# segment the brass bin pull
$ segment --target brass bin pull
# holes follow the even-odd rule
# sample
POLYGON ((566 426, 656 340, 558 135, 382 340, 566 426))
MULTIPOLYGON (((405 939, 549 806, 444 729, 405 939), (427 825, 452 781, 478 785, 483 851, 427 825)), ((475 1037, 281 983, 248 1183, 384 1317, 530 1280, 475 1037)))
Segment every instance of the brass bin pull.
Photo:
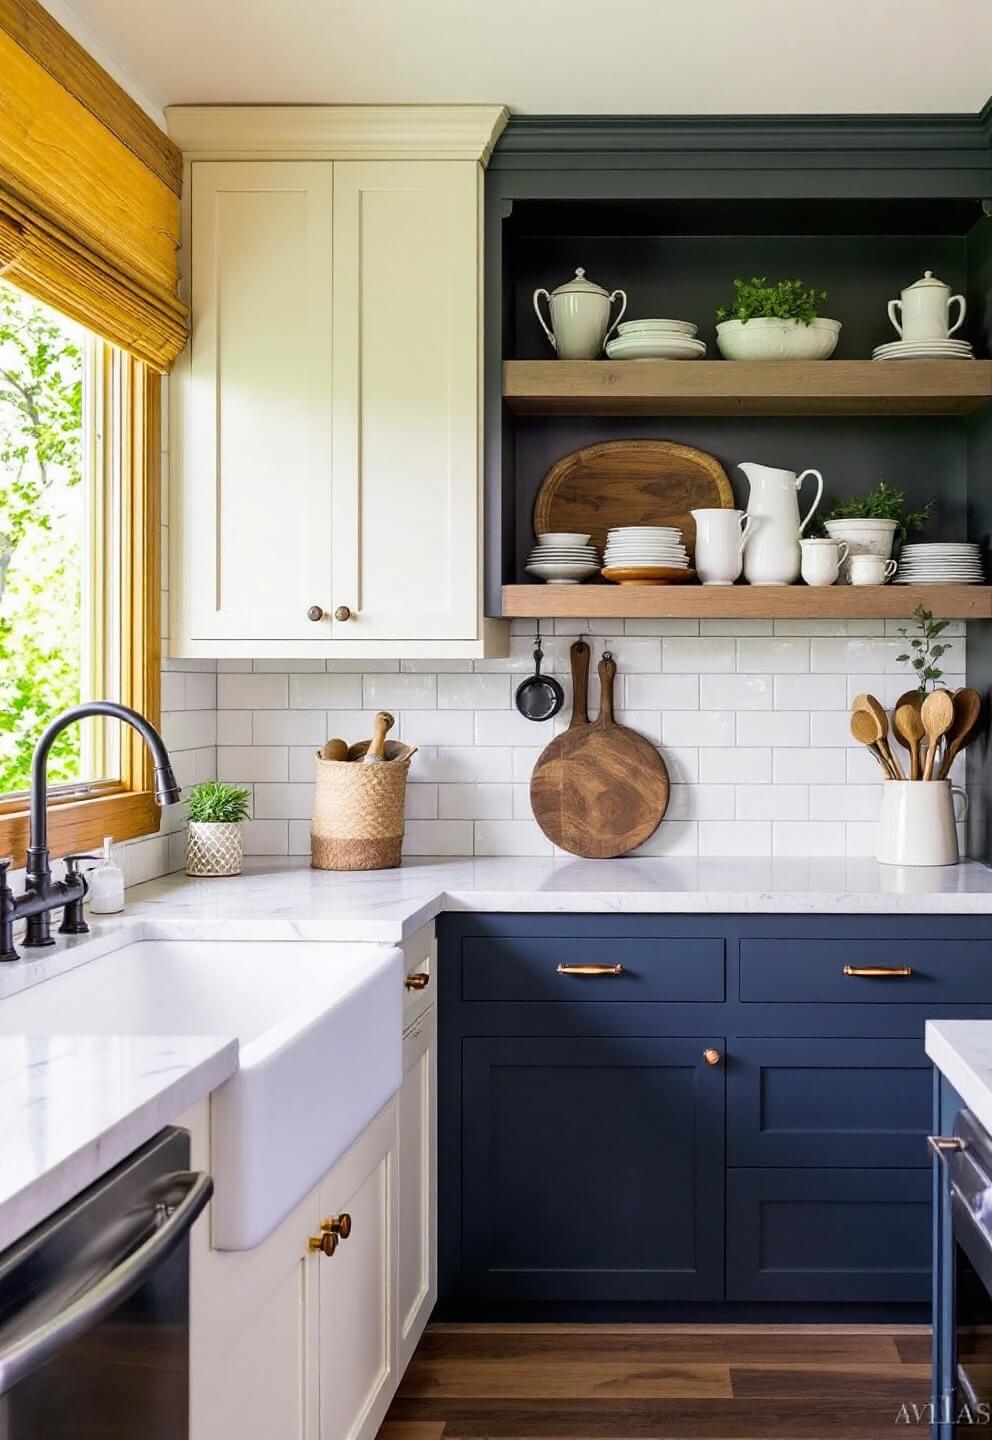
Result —
POLYGON ((559 963, 556 968, 556 973, 563 975, 586 977, 605 976, 618 976, 624 973, 622 964, 618 963, 614 965, 600 964, 575 964, 571 965, 559 963))
POLYGON ((404 980, 404 987, 409 990, 417 991, 425 989, 429 985, 430 977, 429 973, 419 972, 415 972, 406 976, 404 980))
POLYGON ((882 966, 865 966, 861 967, 844 964, 843 969, 843 974, 850 977, 869 978, 902 978, 911 976, 913 972, 911 967, 907 965, 890 967, 882 966))
POLYGON ((927 1137, 928 1145, 933 1153, 941 1160, 947 1154, 962 1152, 967 1148, 967 1143, 963 1139, 956 1137, 931 1136, 927 1137))

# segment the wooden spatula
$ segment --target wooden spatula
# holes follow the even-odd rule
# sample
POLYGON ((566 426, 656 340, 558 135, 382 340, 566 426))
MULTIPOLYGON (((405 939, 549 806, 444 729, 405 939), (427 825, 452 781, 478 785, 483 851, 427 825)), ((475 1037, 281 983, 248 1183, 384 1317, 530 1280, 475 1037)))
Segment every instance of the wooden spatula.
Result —
POLYGON ((927 695, 921 707, 921 717, 928 739, 928 747, 922 777, 924 781, 932 781, 938 744, 954 723, 954 711, 953 698, 948 691, 936 690, 927 695))
POLYGON ((954 715, 953 722, 945 737, 945 751, 939 772, 939 779, 947 779, 954 761, 960 751, 968 745, 975 734, 981 714, 982 702, 980 695, 974 689, 964 687, 955 691, 952 699, 954 715))
POLYGON ((897 706, 893 714, 893 733, 909 754, 910 766, 910 779, 916 781, 921 778, 921 745, 926 736, 919 709, 914 703, 902 703, 897 706))

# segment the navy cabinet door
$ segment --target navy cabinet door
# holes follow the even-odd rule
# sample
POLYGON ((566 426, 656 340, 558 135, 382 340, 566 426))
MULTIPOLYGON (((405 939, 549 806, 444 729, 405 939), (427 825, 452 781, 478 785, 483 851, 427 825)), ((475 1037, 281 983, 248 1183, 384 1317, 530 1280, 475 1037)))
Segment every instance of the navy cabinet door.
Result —
POLYGON ((702 1054, 708 1047, 724 1051, 723 1038, 602 1038, 463 1038, 462 1298, 516 1301, 648 1301, 721 1298, 723 1292, 724 1064, 707 1065, 702 1054))
POLYGON ((921 1042, 907 1039, 824 1038, 731 1039, 728 1043, 727 1070, 728 1104, 728 1164, 736 1166, 926 1167, 929 1158, 926 1142, 932 1107, 932 1073, 921 1042))
POLYGON ((930 1297, 931 1173, 924 1169, 732 1169, 728 1171, 727 1208, 727 1299, 745 1301, 922 1303, 930 1297))

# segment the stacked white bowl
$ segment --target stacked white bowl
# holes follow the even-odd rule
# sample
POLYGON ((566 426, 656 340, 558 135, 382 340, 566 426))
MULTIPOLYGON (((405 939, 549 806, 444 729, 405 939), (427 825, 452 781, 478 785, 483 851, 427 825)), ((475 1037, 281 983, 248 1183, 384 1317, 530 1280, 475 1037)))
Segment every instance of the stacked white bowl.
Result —
POLYGON ((589 543, 590 535, 568 532, 543 533, 537 537, 538 543, 530 552, 525 567, 526 571, 549 584, 577 584, 599 573, 600 567, 598 553, 595 547, 589 543))
POLYGON ((689 571, 689 556, 683 541, 683 531, 677 527, 655 526, 627 526, 609 529, 604 556, 604 572, 623 572, 633 570, 652 572, 660 578, 666 571, 689 571))
POLYGON ((706 352, 706 344, 696 338, 698 326, 690 322, 666 319, 644 319, 625 322, 618 327, 617 336, 606 345, 607 356, 612 359, 663 359, 690 360, 702 358, 706 352))

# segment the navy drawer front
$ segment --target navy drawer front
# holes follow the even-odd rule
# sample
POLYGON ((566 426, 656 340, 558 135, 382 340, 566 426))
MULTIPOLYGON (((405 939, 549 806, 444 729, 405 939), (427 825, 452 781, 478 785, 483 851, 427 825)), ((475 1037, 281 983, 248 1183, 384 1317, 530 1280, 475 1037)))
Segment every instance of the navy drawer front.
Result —
POLYGON ((928 1301, 930 1290, 930 1249, 931 1174, 926 1170, 830 1170, 730 1169, 727 1176, 727 1299, 742 1301, 782 1301, 820 1303, 863 1302, 891 1303, 928 1301))
POLYGON ((725 941, 721 938, 678 938, 644 937, 617 942, 594 936, 469 936, 461 944, 461 999, 466 1002, 608 1003, 625 1002, 722 1002, 725 998, 725 941), (567 967, 600 967, 608 973, 587 974, 567 973, 567 967), (621 966, 620 973, 610 973, 610 967, 621 966))
POLYGON ((987 1004, 992 1002, 992 943, 979 939, 929 941, 877 938, 819 938, 798 934, 795 939, 742 938, 740 946, 740 997, 743 1002, 778 1003, 901 1004, 987 1004), (845 967, 856 970, 883 969, 884 975, 846 974, 845 967), (898 973, 907 966, 909 975, 898 973))
POLYGON ((929 1157, 925 1139, 931 1123, 932 1071, 921 1041, 905 1039, 844 1039, 735 1039, 728 1041, 727 1068, 728 1106, 728 1164, 746 1166, 803 1166, 928 1167, 929 1157))

